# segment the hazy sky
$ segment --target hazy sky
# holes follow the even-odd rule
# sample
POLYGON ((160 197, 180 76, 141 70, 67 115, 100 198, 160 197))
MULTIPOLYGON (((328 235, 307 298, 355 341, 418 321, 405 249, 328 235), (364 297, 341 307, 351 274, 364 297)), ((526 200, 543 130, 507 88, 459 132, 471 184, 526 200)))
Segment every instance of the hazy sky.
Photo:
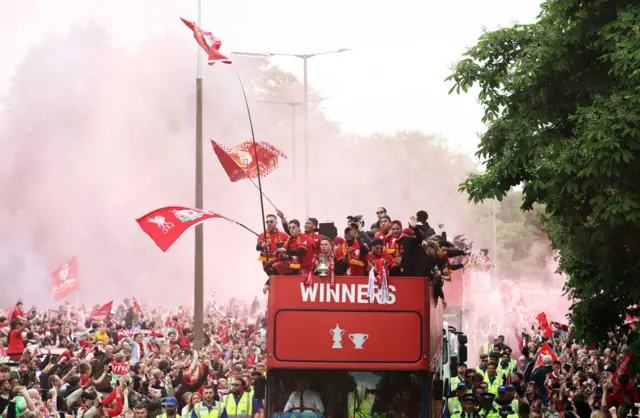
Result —
MULTIPOLYGON (((222 52, 238 51, 308 53, 350 47, 352 52, 313 58, 309 62, 309 84, 330 99, 323 104, 330 117, 340 122, 346 132, 367 133, 405 129, 419 129, 443 136, 454 146, 466 151, 474 151, 478 141, 476 133, 482 130, 481 110, 474 96, 447 96, 448 87, 443 81, 466 47, 475 43, 483 28, 493 29, 516 22, 527 23, 534 21, 539 9, 539 0, 484 0, 433 1, 403 0, 392 1, 369 0, 326 0, 321 2, 301 0, 236 0, 224 2, 220 0, 202 0, 204 28, 222 39, 222 52)), ((0 94, 5 94, 16 65, 23 59, 29 47, 45 36, 65 33, 73 22, 84 24, 93 19, 106 27, 118 45, 134 50, 141 39, 166 32, 185 37, 192 36, 177 16, 196 21, 198 0, 0 0, 0 94)), ((302 60, 284 57, 271 59, 273 63, 302 77, 302 60)))

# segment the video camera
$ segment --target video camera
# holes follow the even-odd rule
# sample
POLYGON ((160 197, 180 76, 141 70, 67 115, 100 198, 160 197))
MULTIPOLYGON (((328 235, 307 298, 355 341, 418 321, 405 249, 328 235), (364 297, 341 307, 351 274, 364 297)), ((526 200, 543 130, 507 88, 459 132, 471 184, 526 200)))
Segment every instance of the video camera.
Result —
POLYGON ((363 228, 364 224, 363 215, 358 215, 354 216, 351 215, 347 216, 347 219, 349 226, 357 228, 363 228))

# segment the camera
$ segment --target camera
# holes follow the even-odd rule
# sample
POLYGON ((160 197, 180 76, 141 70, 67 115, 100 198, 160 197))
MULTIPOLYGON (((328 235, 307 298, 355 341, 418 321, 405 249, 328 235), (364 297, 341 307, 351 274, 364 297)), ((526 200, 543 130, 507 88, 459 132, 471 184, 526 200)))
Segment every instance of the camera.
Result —
POLYGON ((355 223, 355 226, 360 228, 364 227, 364 224, 363 215, 358 215, 352 216, 354 215, 351 215, 347 216, 348 225, 353 226, 355 223))

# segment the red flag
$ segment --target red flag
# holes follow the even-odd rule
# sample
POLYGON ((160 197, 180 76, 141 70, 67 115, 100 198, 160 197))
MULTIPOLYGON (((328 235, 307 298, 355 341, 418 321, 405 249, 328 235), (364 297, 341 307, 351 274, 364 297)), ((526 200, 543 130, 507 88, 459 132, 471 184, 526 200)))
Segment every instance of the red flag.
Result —
POLYGON ((90 320, 93 321, 97 321, 104 320, 110 317, 113 301, 111 301, 100 307, 95 307, 90 316, 90 320))
POLYGON ((171 206, 155 210, 137 219, 136 220, 142 229, 155 243, 161 250, 165 252, 190 228, 206 220, 216 218, 225 218, 221 215, 207 211, 178 206, 171 206))
POLYGON ((553 332, 550 325, 549 324, 546 314, 542 312, 535 317, 538 321, 540 327, 543 331, 544 332, 543 337, 547 338, 552 336, 553 332))
POLYGON ((552 357, 552 361, 554 361, 558 360, 558 358, 555 352, 549 346, 546 342, 541 345, 536 357, 536 361, 534 365, 534 370, 540 366, 544 365, 544 361, 543 360, 544 356, 548 355, 552 357))
POLYGON ((203 30, 193 22, 188 21, 184 18, 180 18, 184 24, 192 30, 194 36, 200 47, 208 54, 208 64, 212 65, 216 62, 222 62, 226 64, 231 64, 231 60, 221 53, 219 51, 221 44, 220 40, 212 35, 212 33, 203 30))
POLYGON ((137 310, 141 310, 141 306, 140 305, 136 299, 137 298, 133 297, 133 304, 135 309, 137 310))
POLYGON ((615 371, 610 380, 613 384, 617 384, 617 379, 618 375, 623 374, 628 374, 629 368, 630 363, 633 358, 633 353, 629 350, 618 365, 615 371))
POLYGON ((77 258, 74 256, 71 260, 52 272, 51 276, 52 292, 52 298, 55 300, 62 298, 77 290, 78 286, 77 258))
POLYGON ((284 153, 272 145, 266 142, 258 142, 255 147, 252 141, 247 141, 232 148, 228 148, 211 140, 214 151, 226 173, 232 182, 234 182, 244 179, 258 177, 258 167, 261 177, 265 177, 278 167, 279 157, 287 158, 284 153), (258 157, 256 159, 256 148, 258 157))

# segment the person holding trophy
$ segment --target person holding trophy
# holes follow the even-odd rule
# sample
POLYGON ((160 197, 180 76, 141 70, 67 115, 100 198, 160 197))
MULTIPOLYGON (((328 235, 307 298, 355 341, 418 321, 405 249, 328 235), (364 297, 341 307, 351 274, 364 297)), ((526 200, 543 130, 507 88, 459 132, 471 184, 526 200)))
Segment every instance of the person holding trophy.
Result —
MULTIPOLYGON (((335 286, 336 264, 335 256, 333 252, 332 241, 326 237, 322 237, 319 246, 319 253, 314 256, 313 265, 313 274, 323 278, 328 277, 332 288, 335 286)), ((305 284, 310 285, 311 283, 311 272, 305 284)))

